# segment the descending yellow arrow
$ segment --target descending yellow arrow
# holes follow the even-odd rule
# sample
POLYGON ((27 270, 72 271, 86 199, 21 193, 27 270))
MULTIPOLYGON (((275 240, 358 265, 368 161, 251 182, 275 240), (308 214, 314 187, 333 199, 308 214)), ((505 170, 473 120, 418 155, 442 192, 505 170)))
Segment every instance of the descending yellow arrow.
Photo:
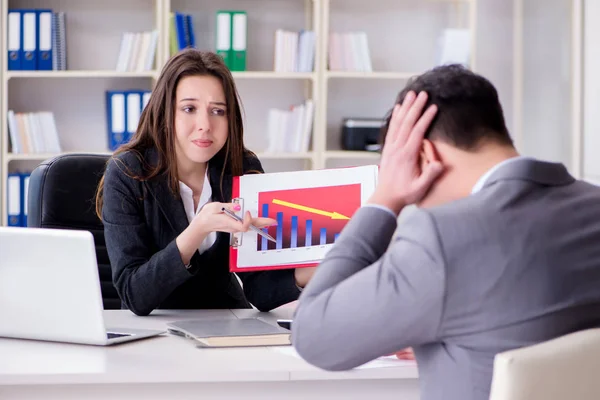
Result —
POLYGON ((296 209, 308 212, 325 216, 329 217, 332 219, 351 219, 346 216, 336 212, 330 212, 317 209, 296 204, 276 199, 273 199, 272 202, 276 204, 296 209))

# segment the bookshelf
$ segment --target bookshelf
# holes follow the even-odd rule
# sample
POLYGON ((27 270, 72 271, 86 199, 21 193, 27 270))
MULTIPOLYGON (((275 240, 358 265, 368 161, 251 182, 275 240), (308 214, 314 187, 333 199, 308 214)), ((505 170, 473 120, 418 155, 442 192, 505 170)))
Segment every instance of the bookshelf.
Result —
POLYGON ((359 0, 165 0, 106 0, 102 2, 87 0, 0 0, 1 26, 6 30, 8 9, 42 8, 66 12, 67 71, 8 71, 6 34, 0 43, 1 79, 0 113, 2 132, 0 136, 0 225, 7 224, 7 177, 9 173, 32 170, 42 161, 57 154, 14 154, 10 151, 7 118, 8 109, 18 112, 53 111, 63 153, 86 152, 109 154, 104 91, 134 89, 151 90, 161 68, 169 57, 169 14, 176 11, 192 15, 197 47, 204 50, 215 50, 215 15, 218 10, 246 10, 248 16, 247 71, 233 73, 243 103, 246 145, 258 154, 267 172, 371 164, 378 162, 378 153, 342 150, 340 144, 342 119, 348 117, 383 118, 407 79, 435 65, 436 42, 443 29, 454 27, 471 29, 471 60, 475 60, 476 0, 377 0, 370 2, 359 0), (285 109, 311 98, 315 104, 311 143, 308 151, 298 153, 268 152, 268 109, 273 108, 285 109), (306 73, 273 71, 275 33, 277 29, 296 31, 308 28, 316 33, 314 71, 306 73), (328 71, 328 32, 360 29, 367 34, 373 72, 328 71), (159 32, 154 68, 150 71, 130 72, 115 71, 123 32, 149 31, 155 29, 159 32))
POLYGON ((332 32, 363 31, 367 36, 372 68, 372 72, 336 71, 323 70, 321 107, 324 112, 320 134, 314 138, 322 150, 321 166, 328 168, 377 163, 378 153, 341 150, 341 121, 345 118, 382 118, 392 106, 397 95, 408 79, 434 66, 438 49, 436 45, 442 31, 448 28, 459 28, 470 29, 470 67, 475 69, 477 2, 473 0, 455 1, 413 1, 401 0, 393 2, 367 2, 359 0, 322 0, 323 14, 322 56, 325 60, 329 52, 327 34, 332 32))

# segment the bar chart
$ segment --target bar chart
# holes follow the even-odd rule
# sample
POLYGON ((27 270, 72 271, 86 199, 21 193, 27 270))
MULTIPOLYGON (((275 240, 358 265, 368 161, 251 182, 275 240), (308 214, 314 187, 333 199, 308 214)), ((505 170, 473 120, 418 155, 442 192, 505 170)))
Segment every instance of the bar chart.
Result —
POLYGON ((272 218, 277 220, 277 226, 263 229, 276 239, 276 244, 260 237, 257 245, 257 251, 264 251, 290 249, 297 249, 314 246, 320 246, 335 243, 340 233, 353 214, 361 206, 361 184, 355 184, 263 192, 258 194, 260 216, 272 218))

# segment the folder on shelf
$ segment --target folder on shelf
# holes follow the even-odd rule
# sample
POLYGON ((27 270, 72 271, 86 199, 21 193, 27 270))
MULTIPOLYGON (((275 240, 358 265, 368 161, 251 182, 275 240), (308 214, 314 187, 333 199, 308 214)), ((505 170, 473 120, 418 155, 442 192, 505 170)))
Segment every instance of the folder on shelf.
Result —
POLYGON ((183 49, 190 47, 196 47, 192 17, 191 15, 178 12, 171 12, 169 20, 169 53, 172 55, 183 49))
POLYGON ((232 65, 232 55, 231 44, 232 28, 231 13, 227 11, 218 11, 216 18, 216 53, 222 57, 227 67, 231 69, 232 65))
POLYGON ((9 173, 7 181, 7 204, 8 226, 22 226, 21 217, 23 201, 22 197, 21 178, 19 173, 9 173))
POLYGON ((233 202, 241 205, 241 210, 237 213, 241 218, 247 210, 254 216, 274 218, 278 225, 262 229, 276 240, 275 243, 251 230, 247 232, 231 234, 230 251, 230 271, 237 272, 308 267, 317 265, 334 245, 341 231, 357 209, 363 205, 374 190, 377 182, 378 169, 377 165, 319 170, 311 170, 247 175, 234 177, 232 190, 233 202))
POLYGON ((155 64, 156 52, 159 40, 159 34, 158 30, 154 30, 149 32, 150 38, 150 42, 147 54, 145 60, 143 69, 150 72, 155 64))
POLYGON ((291 106, 289 110, 269 109, 267 127, 268 146, 267 152, 279 153, 284 152, 294 153, 305 152, 309 150, 314 120, 314 101, 308 98, 304 103, 291 106))
POLYGON ((128 71, 130 60, 130 55, 132 54, 132 50, 134 35, 134 33, 130 32, 125 32, 123 35, 120 46, 119 53, 117 60, 116 69, 118 71, 128 71))
POLYGON ((22 62, 22 70, 37 70, 37 14, 35 10, 23 10, 21 14, 22 18, 23 35, 22 42, 23 53, 22 62))
POLYGON ((36 56, 37 62, 37 70, 53 70, 53 45, 52 47, 53 37, 52 33, 53 29, 53 14, 52 10, 46 9, 42 9, 40 10, 36 10, 37 18, 37 31, 38 35, 37 40, 37 52, 36 56))
POLYGON ((315 45, 316 37, 314 31, 306 30, 299 31, 296 72, 312 72, 314 69, 314 63, 315 45))
POLYGON ((18 10, 8 10, 7 27, 7 46, 8 52, 7 57, 8 63, 8 70, 22 70, 22 21, 21 12, 18 10))
POLYGON ((184 15, 176 11, 175 15, 175 19, 177 38, 178 50, 182 50, 188 47, 187 35, 186 30, 185 15, 184 15))
POLYGON ((191 15, 185 15, 184 19, 185 21, 186 30, 187 34, 187 45, 192 48, 196 47, 194 31, 192 17, 191 15))
POLYGON ((231 11, 232 24, 231 53, 232 58, 230 67, 231 71, 246 71, 246 59, 247 37, 247 15, 245 11, 231 11))
POLYGON ((143 92, 142 97, 142 112, 148 103, 150 99, 151 93, 151 91, 145 91, 147 92, 143 92))
POLYGON ((179 51, 178 45, 177 32, 175 18, 175 13, 171 11, 169 18, 169 55, 173 55, 179 51))
POLYGON ((17 123, 17 119, 13 110, 8 110, 7 115, 7 123, 9 135, 11 151, 13 154, 17 154, 24 153, 23 145, 17 123))
POLYGON ((23 200, 21 210, 21 226, 27 227, 28 213, 28 192, 30 176, 30 173, 21 173, 20 176, 21 194, 23 200))
POLYGON ((107 91, 106 94, 107 121, 108 131, 108 146, 111 151, 115 150, 121 145, 125 143, 126 133, 126 97, 124 92, 120 91, 107 91))
POLYGON ((125 136, 125 142, 129 142, 134 135, 137 129, 142 108, 142 92, 129 91, 126 95, 126 110, 127 128, 127 132, 125 136))
POLYGON ((113 151, 123 144, 129 142, 136 132, 142 112, 150 98, 151 92, 143 90, 130 90, 126 91, 106 91, 106 104, 108 135, 108 146, 109 150, 113 151))
POLYGON ((65 12, 54 12, 52 16, 52 70, 67 70, 66 30, 66 17, 65 12))

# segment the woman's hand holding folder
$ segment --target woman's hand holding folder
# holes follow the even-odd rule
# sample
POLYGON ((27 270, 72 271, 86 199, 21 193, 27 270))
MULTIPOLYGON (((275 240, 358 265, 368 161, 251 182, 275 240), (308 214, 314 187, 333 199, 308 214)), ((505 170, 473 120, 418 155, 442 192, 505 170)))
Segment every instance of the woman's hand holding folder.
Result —
POLYGON ((229 203, 211 202, 202 207, 192 221, 191 225, 196 225, 200 232, 207 234, 214 231, 231 233, 244 232, 248 231, 251 225, 260 228, 276 225, 277 221, 271 218, 265 218, 261 217, 253 218, 250 212, 246 212, 243 218, 243 222, 238 221, 225 213, 223 209, 229 210, 235 213, 241 209, 240 204, 229 203))
POLYGON ((277 224, 276 220, 269 218, 253 218, 249 212, 244 215, 243 222, 238 221, 223 212, 223 208, 236 212, 240 210, 239 204, 229 203, 211 202, 206 204, 200 209, 187 228, 175 240, 184 264, 189 264, 191 258, 200 245, 211 232, 225 232, 229 233, 244 232, 248 231, 251 224, 259 228, 277 224))

